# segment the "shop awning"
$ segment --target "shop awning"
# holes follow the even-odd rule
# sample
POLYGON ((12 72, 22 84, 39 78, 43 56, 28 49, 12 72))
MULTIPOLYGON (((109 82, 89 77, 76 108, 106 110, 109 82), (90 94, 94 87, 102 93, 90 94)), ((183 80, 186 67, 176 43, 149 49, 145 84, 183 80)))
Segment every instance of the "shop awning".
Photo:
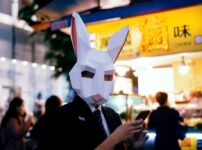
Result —
MULTIPOLYGON (((202 2, 202 0, 191 0, 187 1, 181 0, 153 0, 153 1, 142 3, 138 3, 122 7, 115 8, 111 9, 103 10, 99 10, 92 13, 88 13, 80 14, 82 18, 85 23, 90 23, 99 21, 103 21, 108 19, 119 18, 123 18, 140 15, 144 14, 151 13, 172 9, 188 6, 192 5, 201 4, 202 2)), ((41 30, 46 29, 50 27, 53 30, 57 30, 66 27, 70 26, 71 22, 71 16, 66 16, 56 20, 53 21, 35 25, 32 27, 36 30, 41 30)))

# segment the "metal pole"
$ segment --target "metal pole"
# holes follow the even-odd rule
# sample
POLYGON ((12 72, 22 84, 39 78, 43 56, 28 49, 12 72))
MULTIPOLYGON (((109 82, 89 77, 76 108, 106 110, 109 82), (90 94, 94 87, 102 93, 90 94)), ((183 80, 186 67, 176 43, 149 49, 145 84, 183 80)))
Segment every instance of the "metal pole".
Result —
POLYGON ((15 25, 13 25, 12 28, 12 54, 11 58, 14 59, 15 59, 16 55, 16 32, 15 25))
MULTIPOLYGON (((12 46, 11 44, 12 49, 10 50, 12 50, 11 54, 11 58, 12 60, 16 58, 16 32, 15 25, 13 25, 12 28, 12 41, 11 42, 12 46)), ((14 65, 11 61, 11 82, 13 89, 15 86, 15 63, 14 65)))
MULTIPOLYGON (((11 59, 15 59, 16 57, 16 29, 15 24, 17 19, 18 9, 19 8, 18 5, 18 0, 12 0, 11 3, 11 12, 13 20, 13 23, 11 31, 12 36, 11 43, 12 44, 11 47, 12 48, 11 51, 12 51, 11 54, 11 59)), ((15 66, 12 62, 11 64, 11 80, 13 88, 15 88, 15 66)))

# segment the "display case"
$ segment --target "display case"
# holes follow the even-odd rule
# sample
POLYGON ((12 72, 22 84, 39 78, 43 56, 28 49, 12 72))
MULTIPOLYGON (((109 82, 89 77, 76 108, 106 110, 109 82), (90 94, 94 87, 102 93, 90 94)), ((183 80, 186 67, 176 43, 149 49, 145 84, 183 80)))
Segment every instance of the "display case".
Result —
MULTIPOLYGON (((202 99, 187 99, 181 100, 177 99, 179 100, 174 100, 170 102, 170 106, 175 108, 180 114, 184 119, 184 124, 188 125, 189 129, 185 139, 183 141, 179 141, 182 150, 198 150, 202 149, 202 108, 201 103, 200 103, 202 99)), ((123 121, 124 122, 130 119, 132 119, 137 115, 139 111, 148 109, 152 111, 152 110, 157 108, 159 106, 158 105, 155 101, 154 97, 150 96, 151 97, 147 97, 138 95, 130 95, 124 94, 122 93, 121 95, 115 94, 111 96, 109 100, 105 105, 110 107, 120 114, 123 121)), ((149 137, 148 141, 147 141, 142 149, 145 150, 150 150, 153 148, 154 140, 156 135, 154 132, 150 131, 148 133, 149 137)), ((176 96, 173 97, 176 98, 176 96)), ((147 124, 147 119, 146 122, 147 124)))

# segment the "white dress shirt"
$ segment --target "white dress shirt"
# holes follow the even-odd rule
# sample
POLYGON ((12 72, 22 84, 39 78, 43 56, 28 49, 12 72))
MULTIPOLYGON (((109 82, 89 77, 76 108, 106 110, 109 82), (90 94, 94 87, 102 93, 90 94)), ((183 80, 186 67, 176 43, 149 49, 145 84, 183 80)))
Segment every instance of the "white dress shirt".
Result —
MULTIPOLYGON (((97 109, 99 109, 101 113, 102 121, 105 131, 108 137, 110 133, 109 131, 109 128, 108 128, 106 120, 104 116, 101 108, 103 107, 99 106, 97 109)), ((94 112, 96 109, 94 106, 90 105, 89 106, 92 112, 94 112)))

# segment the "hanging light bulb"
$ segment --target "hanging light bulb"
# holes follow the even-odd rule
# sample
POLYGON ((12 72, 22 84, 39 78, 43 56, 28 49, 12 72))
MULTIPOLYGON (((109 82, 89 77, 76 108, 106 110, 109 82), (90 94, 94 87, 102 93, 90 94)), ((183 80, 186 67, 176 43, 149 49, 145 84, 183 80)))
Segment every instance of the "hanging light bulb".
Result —
POLYGON ((186 75, 188 72, 190 68, 189 67, 185 62, 184 56, 182 56, 181 63, 180 68, 179 66, 179 71, 181 75, 186 75))

